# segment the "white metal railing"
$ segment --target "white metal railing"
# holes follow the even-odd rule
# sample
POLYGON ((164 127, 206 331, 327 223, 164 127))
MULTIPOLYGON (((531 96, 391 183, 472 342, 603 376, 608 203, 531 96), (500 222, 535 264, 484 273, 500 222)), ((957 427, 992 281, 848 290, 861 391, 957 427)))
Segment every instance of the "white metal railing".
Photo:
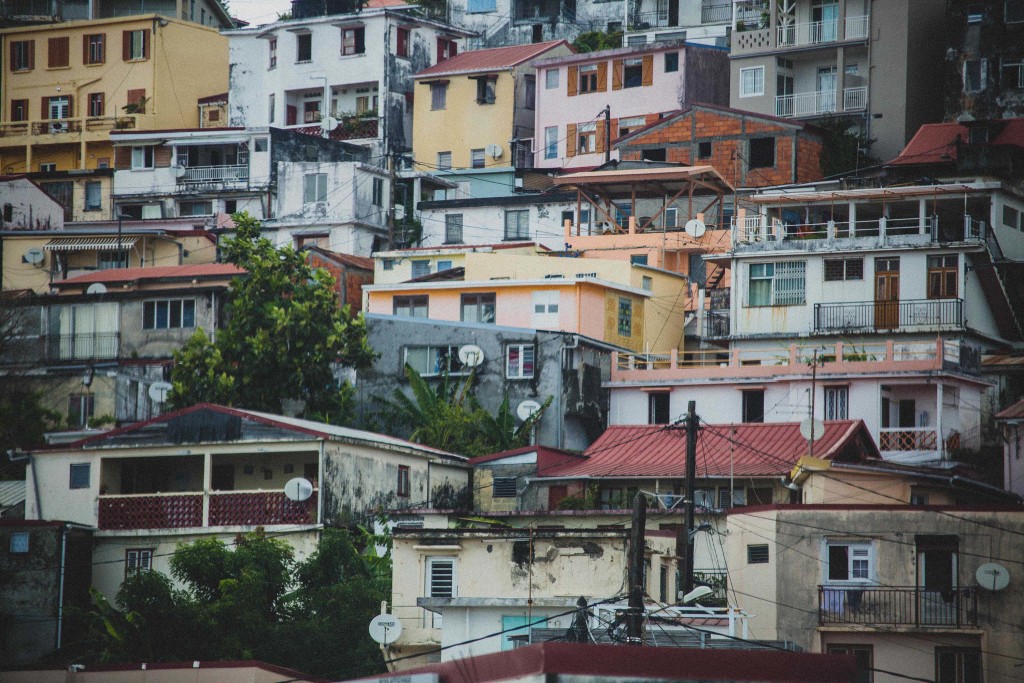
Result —
POLYGON ((230 182, 244 181, 248 180, 249 170, 247 165, 222 165, 218 166, 207 166, 187 167, 181 181, 187 183, 230 182))
POLYGON ((815 240, 871 237, 884 239, 905 236, 928 235, 932 240, 951 241, 983 239, 985 224, 965 214, 962 230, 955 225, 939 231, 939 216, 924 215, 900 217, 884 217, 852 221, 840 221, 784 223, 778 218, 755 214, 734 217, 732 223, 732 246, 765 242, 774 242, 793 239, 793 246, 799 246, 800 240, 815 240))
POLYGON ((802 116, 832 113, 836 112, 836 91, 815 91, 776 96, 776 115, 781 117, 802 116))
POLYGON ((728 22, 732 16, 732 5, 729 3, 707 3, 702 5, 701 24, 728 22))
POLYGON ((843 107, 844 111, 864 110, 867 106, 867 86, 858 86, 860 87, 844 88, 843 107))
MULTIPOLYGON (((645 609, 645 619, 656 620, 661 628, 672 627, 676 621, 682 629, 686 625, 692 625, 696 622, 701 628, 727 637, 749 639, 748 621, 749 615, 742 610, 735 607, 695 607, 674 606, 660 607, 647 605, 645 609), (727 624, 724 629, 716 624, 725 619, 727 624), (712 622, 708 624, 700 624, 700 622, 712 622)), ((616 613, 628 608, 625 604, 604 604, 591 607, 593 614, 591 628, 603 630, 616 619, 616 613)))
POLYGON ((844 36, 846 40, 864 39, 868 37, 870 25, 869 20, 869 15, 859 15, 857 16, 847 16, 845 22, 845 32, 844 36))
POLYGON ((777 27, 777 41, 779 47, 790 47, 812 45, 834 42, 842 39, 853 40, 867 38, 869 26, 869 15, 859 15, 847 17, 843 25, 844 33, 840 35, 838 18, 811 22, 796 22, 783 24, 777 27))

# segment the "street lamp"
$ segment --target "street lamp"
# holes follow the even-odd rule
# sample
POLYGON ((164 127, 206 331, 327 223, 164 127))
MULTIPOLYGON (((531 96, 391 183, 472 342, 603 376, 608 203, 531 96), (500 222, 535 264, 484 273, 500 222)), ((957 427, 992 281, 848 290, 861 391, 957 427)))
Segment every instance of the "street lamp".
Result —
MULTIPOLYGON (((118 224, 117 237, 117 257, 120 264, 122 261, 122 224, 124 219, 132 219, 132 216, 119 213, 117 217, 118 224)), ((126 257, 124 260, 124 267, 128 266, 126 257)))

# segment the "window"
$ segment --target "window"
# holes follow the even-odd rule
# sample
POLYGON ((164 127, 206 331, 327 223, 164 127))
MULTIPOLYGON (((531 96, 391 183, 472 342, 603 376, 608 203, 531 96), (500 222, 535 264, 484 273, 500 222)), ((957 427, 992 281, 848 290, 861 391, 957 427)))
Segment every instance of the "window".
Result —
POLYGON ((653 279, 649 276, 642 276, 642 286, 641 288, 645 291, 652 291, 653 287, 653 279))
POLYGON ((101 270, 121 268, 127 268, 129 259, 128 250, 123 250, 119 252, 116 250, 102 250, 97 252, 97 268, 101 270))
POLYGON ((461 294, 461 322, 467 322, 486 323, 491 324, 495 323, 496 315, 495 293, 482 293, 480 294, 461 294))
POLYGON ((105 61, 105 34, 86 34, 83 38, 84 63, 89 65, 96 64, 103 64, 105 61))
POLYGON ((254 141, 254 152, 267 152, 269 148, 269 139, 266 137, 257 137, 254 141))
POLYGON ((268 97, 268 123, 275 123, 275 110, 276 98, 274 94, 270 94, 268 97))
POLYGON ((839 386, 835 387, 825 387, 825 420, 844 420, 848 419, 849 413, 848 409, 849 405, 849 388, 845 386, 839 386))
POLYGON ((748 390, 742 391, 742 423, 764 423, 764 389, 748 390))
POLYGON ((381 208, 384 204, 384 180, 381 178, 373 178, 372 189, 372 204, 381 208))
POLYGON ((1005 89, 1024 89, 1024 58, 1018 57, 1013 58, 1004 58, 1002 62, 1002 70, 1001 87, 1005 89))
POLYGON ((645 149, 641 151, 641 159, 647 161, 656 161, 665 162, 667 158, 666 148, 654 148, 652 149, 645 149))
POLYGON ((153 549, 126 549, 125 571, 126 575, 152 570, 152 563, 153 549))
POLYGON ((982 683, 982 662, 980 649, 956 647, 935 647, 935 668, 935 683, 982 683))
POLYGON ((830 542, 827 544, 826 567, 828 581, 870 581, 872 570, 871 544, 867 543, 830 542))
POLYGON ((747 544, 747 564, 765 564, 769 563, 769 544, 747 544))
POLYGON ((740 69, 740 97, 764 96, 764 66, 753 67, 740 69))
POLYGON ((956 298, 958 289, 957 285, 959 268, 958 263, 958 256, 954 254, 949 255, 929 256, 927 261, 928 267, 928 298, 956 298))
POLYGON ((762 168, 771 168, 775 166, 775 140, 772 136, 762 138, 752 138, 749 142, 749 169, 762 168))
POLYGON ((553 68, 545 70, 545 89, 556 89, 559 84, 559 70, 556 68, 553 68))
POLYGON ((209 200, 204 201, 185 201, 179 202, 178 209, 178 213, 179 217, 199 216, 206 216, 213 215, 213 203, 209 200))
POLYGON ((323 173, 314 173, 304 175, 303 202, 307 204, 326 201, 327 191, 327 174, 323 173))
POLYGON ((517 494, 517 477, 493 477, 492 494, 494 498, 515 498, 517 494))
POLYGON ((863 280, 863 259, 858 258, 850 259, 830 259, 826 258, 824 261, 824 281, 836 281, 859 280, 863 280))
POLYGON ((48 68, 63 68, 70 66, 70 38, 65 36, 65 37, 48 38, 48 68))
POLYGON ((431 110, 442 110, 446 109, 446 98, 448 83, 446 82, 435 82, 430 84, 431 96, 431 110))
POLYGON ((150 169, 154 167, 154 148, 151 146, 137 146, 132 148, 132 158, 131 165, 132 169, 150 169))
POLYGON ((594 92, 598 90, 598 64, 592 64, 579 67, 579 79, 578 92, 582 94, 594 92))
POLYGON ((1022 225, 1020 220, 1021 212, 1013 207, 1004 204, 1002 214, 1002 221, 1005 226, 1010 228, 1019 230, 1024 229, 1024 225, 1022 225))
POLYGON ((664 70, 666 73, 677 72, 679 68, 679 52, 669 52, 664 54, 664 70))
POLYGON ((410 466, 398 465, 398 476, 396 490, 396 495, 400 497, 409 498, 411 490, 410 475, 410 466))
POLYGON ((28 107, 29 101, 24 99, 12 100, 10 112, 11 112, 10 120, 13 122, 28 121, 28 107))
POLYGON ((463 242, 463 214, 447 214, 445 217, 445 244, 455 244, 463 242))
POLYGON ((296 34, 296 63, 303 63, 312 61, 312 35, 309 33, 296 34))
POLYGON ((91 463, 76 463, 70 465, 69 478, 70 476, 70 489, 86 489, 90 487, 91 463))
POLYGON ((352 55, 363 54, 365 51, 365 31, 364 27, 354 27, 342 29, 342 55, 352 55))
POLYGON ((411 32, 409 28, 398 27, 396 41, 396 56, 408 58, 411 54, 409 49, 411 32))
POLYGON ((805 262, 801 261, 749 264, 748 306, 773 306, 800 305, 805 303, 805 262))
POLYGON ((963 81, 963 91, 966 93, 976 93, 985 89, 987 80, 987 59, 964 60, 962 73, 963 81))
POLYGON ((408 347, 405 351, 405 362, 423 377, 437 376, 445 373, 456 374, 464 374, 469 372, 470 368, 464 366, 459 357, 459 346, 430 346, 408 347))
POLYGON ((632 58, 623 61, 623 88, 633 88, 642 86, 643 78, 643 58, 632 58))
POLYGON ((528 240, 530 236, 529 227, 529 209, 522 209, 520 210, 506 210, 504 217, 504 240, 528 240))
POLYGON ((390 271, 394 269, 395 259, 386 258, 382 260, 382 269, 386 271, 390 271))
POLYGON ((124 61, 129 61, 149 59, 149 29, 123 31, 122 56, 124 61))
POLYGON ((105 110, 105 98, 104 93, 90 93, 88 96, 88 116, 93 117, 99 117, 104 116, 105 110))
POLYGON ((544 128, 544 159, 553 159, 558 157, 558 126, 552 126, 544 128))
POLYGON ((480 104, 494 104, 496 97, 495 91, 496 85, 496 77, 477 77, 477 92, 476 101, 480 104))
POLYGON ((1006 0, 1005 5, 1005 19, 1006 23, 1015 23, 1024 22, 1024 0, 1006 0))
POLYGON ((101 183, 97 181, 89 181, 85 183, 85 211, 95 211, 100 210, 102 205, 101 198, 101 183))
POLYGON ((466 13, 483 13, 496 11, 497 7, 496 0, 468 0, 467 4, 466 13))
POLYGON ((39 163, 39 172, 53 172, 57 170, 57 163, 39 163))
POLYGON ((273 38, 268 41, 268 52, 269 56, 268 63, 268 69, 274 69, 277 65, 277 38, 273 38))
POLYGON ((728 509, 734 507, 741 507, 746 505, 746 490, 742 487, 731 489, 727 487, 723 487, 718 490, 718 509, 728 509))
POLYGON ((632 327, 632 300, 620 297, 618 300, 617 313, 617 331, 620 336, 627 337, 631 337, 632 327))
POLYGON ((416 318, 428 318, 428 295, 413 295, 411 296, 395 296, 393 299, 393 315, 398 316, 416 318))
POLYGON ((648 419, 648 424, 668 424, 670 421, 670 392, 666 391, 659 391, 648 394, 648 410, 649 414, 648 419))
POLYGON ((437 63, 456 56, 457 52, 457 45, 455 41, 440 37, 437 40, 437 63))
POLYGON ((224 200, 223 211, 228 214, 233 214, 237 212, 237 204, 238 200, 224 200))
POLYGON ((438 170, 450 170, 451 168, 452 156, 450 150, 445 152, 438 152, 437 159, 437 166, 438 170))
MULTIPOLYGON (((69 427, 86 427, 89 419, 94 416, 94 396, 90 394, 73 394, 69 396, 68 409, 68 418, 67 422, 69 427)), ((77 355, 74 353, 67 353, 68 358, 77 355)))
POLYGON ((303 103, 303 121, 306 123, 315 123, 321 121, 321 115, 320 111, 321 107, 321 103, 320 99, 316 99, 312 100, 308 100, 303 103))
POLYGON ((143 329, 168 329, 195 328, 195 299, 172 299, 168 300, 148 301, 143 304, 143 329))
POLYGON ((428 557, 426 565, 426 587, 427 597, 454 598, 457 594, 457 584, 455 558, 447 557, 428 557))
POLYGON ((712 143, 711 141, 704 141, 698 143, 698 158, 703 159, 707 159, 711 157, 713 152, 712 143))
POLYGON ((535 109, 536 101, 536 77, 533 75, 526 75, 524 81, 524 109, 535 109))
POLYGON ((29 532, 15 532, 10 535, 9 552, 13 554, 21 554, 29 552, 29 532))
POLYGON ((442 272, 447 270, 451 270, 453 267, 452 260, 448 259, 437 260, 437 272, 442 272))
POLYGON ((828 644, 826 651, 829 654, 836 654, 853 656, 855 663, 855 683, 872 683, 873 679, 873 646, 869 645, 849 644, 828 644))
POLYGON ((506 377, 509 379, 530 379, 534 377, 535 367, 535 347, 531 344, 510 344, 506 350, 506 377))
POLYGON ((576 154, 582 154, 591 153, 596 151, 596 123, 592 122, 577 125, 577 137, 576 154))
POLYGON ((485 149, 471 149, 471 168, 485 168, 485 149))
POLYGON ((33 70, 34 66, 34 39, 27 41, 18 41, 12 42, 10 50, 11 69, 13 72, 33 70))
POLYGON ((620 118, 618 122, 618 136, 621 137, 627 135, 636 130, 644 126, 646 122, 645 117, 641 116, 629 117, 620 118))

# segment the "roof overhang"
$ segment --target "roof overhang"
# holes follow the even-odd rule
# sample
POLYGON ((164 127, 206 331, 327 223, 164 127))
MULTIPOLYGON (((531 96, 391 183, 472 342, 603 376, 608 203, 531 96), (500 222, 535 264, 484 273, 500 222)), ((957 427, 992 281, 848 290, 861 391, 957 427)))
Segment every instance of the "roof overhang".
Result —
POLYGON ((89 237, 70 237, 56 238, 49 241, 43 248, 49 251, 80 251, 100 249, 117 249, 120 244, 121 249, 133 247, 139 237, 131 236, 91 236, 89 237))

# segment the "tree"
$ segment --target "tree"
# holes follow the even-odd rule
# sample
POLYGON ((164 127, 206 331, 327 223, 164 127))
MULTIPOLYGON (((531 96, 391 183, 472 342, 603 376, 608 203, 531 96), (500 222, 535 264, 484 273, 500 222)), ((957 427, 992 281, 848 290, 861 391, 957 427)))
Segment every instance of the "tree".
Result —
POLYGON ((366 368, 375 357, 367 342, 365 322, 361 316, 352 316, 348 307, 339 307, 330 274, 310 267, 301 254, 288 247, 277 248, 259 234, 260 223, 246 214, 234 214, 237 236, 222 243, 226 261, 244 269, 247 275, 236 278, 228 295, 226 307, 227 322, 212 341, 200 329, 175 356, 169 404, 176 409, 201 402, 212 402, 277 413, 285 411, 285 401, 298 401, 305 416, 330 422, 345 422, 351 411, 351 389, 336 378, 336 365, 366 368))
POLYGON ((580 53, 597 51, 618 48, 622 47, 622 42, 623 34, 621 31, 609 33, 598 31, 593 31, 580 34, 573 42, 572 46, 576 51, 580 53))
POLYGON ((852 172, 859 168, 867 168, 879 163, 878 159, 868 156, 865 151, 871 141, 862 133, 856 131, 854 121, 847 117, 828 116, 815 122, 815 126, 821 130, 823 141, 822 150, 820 154, 820 165, 823 176, 829 178, 852 172))

